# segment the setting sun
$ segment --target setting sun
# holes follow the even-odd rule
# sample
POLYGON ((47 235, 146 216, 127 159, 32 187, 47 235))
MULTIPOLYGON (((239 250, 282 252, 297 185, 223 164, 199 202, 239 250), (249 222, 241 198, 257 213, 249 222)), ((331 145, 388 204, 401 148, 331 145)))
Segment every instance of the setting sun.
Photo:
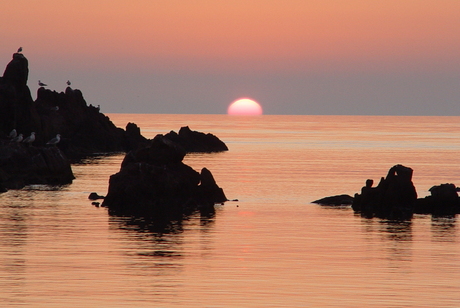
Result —
POLYGON ((242 98, 235 101, 230 104, 228 108, 228 114, 231 115, 262 115, 263 111, 261 105, 255 101, 251 99, 246 98, 242 98))

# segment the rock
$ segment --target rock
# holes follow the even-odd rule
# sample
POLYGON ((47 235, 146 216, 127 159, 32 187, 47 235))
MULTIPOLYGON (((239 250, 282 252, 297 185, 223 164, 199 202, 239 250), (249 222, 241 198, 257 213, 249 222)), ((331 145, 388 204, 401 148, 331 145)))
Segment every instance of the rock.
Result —
POLYGON ((347 205, 351 205, 353 202, 354 198, 349 195, 345 194, 341 194, 343 195, 338 195, 327 197, 317 200, 316 200, 311 203, 314 203, 322 205, 334 206, 347 205))
POLYGON ((228 147, 219 138, 214 135, 210 133, 206 134, 201 132, 193 131, 187 126, 181 127, 178 134, 176 132, 172 131, 164 136, 166 138, 180 145, 184 148, 187 153, 198 152, 203 152, 208 153, 215 152, 228 151, 228 147))
POLYGON ((93 200, 103 199, 106 197, 97 194, 96 192, 92 192, 88 197, 88 199, 93 200))
POLYGON ((217 186, 210 171, 204 168, 200 174, 182 162, 186 151, 179 145, 162 135, 158 135, 146 147, 131 151, 125 157, 122 163, 120 171, 110 177, 108 193, 101 206, 109 207, 109 213, 116 215, 122 215, 137 216, 151 219, 168 220, 176 220, 197 210, 204 212, 212 212, 214 208, 214 203, 226 200, 223 190, 217 186))
POLYGON ((129 122, 126 126, 126 143, 125 147, 128 151, 140 147, 144 147, 147 145, 148 141, 145 137, 141 135, 141 131, 139 127, 134 123, 129 122))
POLYGON ((18 189, 22 188, 26 185, 33 184, 50 184, 55 185, 68 184, 72 183, 74 176, 72 172, 70 163, 63 153, 56 147, 35 147, 20 143, 6 143, 2 141, 0 144, 0 187, 8 189, 18 189))
POLYGON ((382 218, 394 220, 407 220, 412 218, 417 198, 417 194, 414 186, 412 182, 413 169, 400 165, 396 165, 389 170, 386 178, 382 178, 377 187, 372 187, 374 181, 370 180, 366 180, 366 186, 362 187, 361 194, 356 194, 352 206, 353 210, 362 214, 363 216, 370 217, 376 216, 382 218))
POLYGON ((27 83, 29 70, 28 67, 28 61, 23 54, 19 53, 14 53, 12 61, 8 64, 4 72, 3 77, 3 81, 12 85, 16 87, 19 92, 25 87, 27 83))
POLYGON ((205 204, 211 204, 224 202, 228 200, 224 193, 223 189, 218 186, 211 172, 206 168, 202 168, 200 175, 200 184, 198 187, 198 194, 197 199, 200 203, 205 204))
POLYGON ((457 191, 458 191, 457 187, 453 184, 446 183, 430 188, 431 195, 424 198, 419 198, 417 200, 414 212, 420 214, 431 214, 434 216, 452 216, 456 214, 460 213, 460 200, 457 191))
POLYGON ((28 74, 28 60, 20 53, 15 53, 12 60, 7 66, 3 75, 0 79, 0 130, 0 136, 5 136, 13 129, 25 136, 36 131, 36 139, 33 145, 40 147, 57 134, 61 135, 62 139, 58 146, 69 159, 77 159, 98 153, 104 153, 128 151, 137 147, 139 143, 145 143, 146 139, 140 135, 140 130, 132 123, 128 124, 127 131, 116 127, 109 118, 100 112, 99 108, 91 105, 88 106, 80 90, 67 87, 65 92, 58 92, 40 87, 37 92, 37 99, 33 101, 27 84, 28 74))

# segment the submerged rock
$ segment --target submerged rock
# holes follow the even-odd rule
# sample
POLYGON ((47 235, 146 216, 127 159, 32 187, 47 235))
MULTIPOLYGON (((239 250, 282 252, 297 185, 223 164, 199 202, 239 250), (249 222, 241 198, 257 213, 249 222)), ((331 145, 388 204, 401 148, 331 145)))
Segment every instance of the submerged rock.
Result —
POLYGON ((334 206, 347 205, 351 205, 355 199, 351 196, 346 194, 341 194, 343 195, 338 195, 327 197, 313 201, 312 203, 314 203, 322 205, 334 206))
POLYGON ((88 199, 93 200, 103 199, 106 197, 104 196, 99 195, 95 192, 92 192, 88 197, 88 199))
POLYGON ((197 210, 204 212, 214 212, 214 203, 227 201, 223 190, 216 183, 210 171, 205 168, 199 173, 182 162, 186 152, 181 146, 162 135, 157 135, 148 146, 129 152, 125 157, 121 165, 121 170, 110 177, 108 192, 102 205, 109 208, 110 214, 146 217, 151 219, 168 220, 176 220, 197 210))

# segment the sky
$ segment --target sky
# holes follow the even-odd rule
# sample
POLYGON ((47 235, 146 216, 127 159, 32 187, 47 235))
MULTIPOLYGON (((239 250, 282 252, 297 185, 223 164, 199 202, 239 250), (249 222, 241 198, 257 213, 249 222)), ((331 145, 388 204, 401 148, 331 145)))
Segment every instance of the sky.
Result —
POLYGON ((29 61, 29 86, 35 100, 38 80, 48 84, 50 90, 64 91, 68 80, 72 81, 72 87, 81 90, 88 104, 100 105, 103 113, 212 114, 225 114, 230 103, 238 98, 247 97, 259 101, 265 114, 328 115, 460 115, 460 0, 151 0, 2 0, 0 4, 0 70, 4 69, 18 47, 23 46, 23 53, 29 61))

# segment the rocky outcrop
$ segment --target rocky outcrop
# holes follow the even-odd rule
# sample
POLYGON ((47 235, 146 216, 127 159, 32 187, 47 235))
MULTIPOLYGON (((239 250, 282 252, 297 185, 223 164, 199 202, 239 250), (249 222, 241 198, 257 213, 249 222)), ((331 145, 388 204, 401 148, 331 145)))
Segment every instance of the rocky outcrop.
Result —
POLYGON ((40 87, 37 92, 37 98, 34 102, 27 84, 29 70, 28 61, 22 53, 14 53, 13 58, 8 64, 0 81, 0 191, 4 191, 8 188, 20 188, 28 184, 66 184, 72 182, 73 176, 68 159, 78 159, 85 156, 103 153, 126 151, 133 149, 148 141, 140 133, 140 129, 133 123, 128 124, 127 131, 116 127, 107 116, 100 113, 99 108, 87 104, 83 97, 81 91, 67 87, 65 91, 60 93, 40 87), (8 136, 13 129, 24 137, 34 135, 27 144, 12 141, 8 136), (51 146, 47 146, 48 142, 59 133, 60 139, 51 146))
POLYGON ((205 168, 199 173, 182 162, 186 152, 183 147, 162 135, 157 135, 148 146, 129 152, 125 157, 121 165, 121 170, 110 177, 108 192, 102 205, 109 208, 110 213, 116 215, 124 215, 146 217, 150 219, 169 220, 178 219, 197 210, 204 212, 214 211, 214 203, 227 201, 227 199, 222 189, 218 187, 210 171, 205 168))
POLYGON ((180 128, 179 133, 172 131, 165 135, 164 137, 180 145, 184 148, 187 153, 198 152, 207 152, 205 153, 228 151, 228 148, 225 143, 221 141, 218 137, 210 133, 205 134, 201 132, 193 131, 187 126, 180 128))
POLYGON ((72 183, 74 177, 72 172, 70 163, 61 151, 56 146, 42 147, 34 147, 19 143, 13 143, 3 140, 0 143, 0 186, 4 189, 19 189, 29 184, 52 184, 56 185, 72 183))
POLYGON ((61 141, 57 145, 69 159, 76 159, 97 153, 128 151, 147 141, 140 133, 140 131, 135 124, 128 124, 129 132, 115 126, 108 117, 101 113, 98 107, 87 104, 80 90, 67 87, 65 91, 60 93, 41 87, 37 90, 37 99, 33 102, 27 85, 28 71, 28 62, 22 53, 15 53, 12 60, 7 66, 3 76, 0 81, 0 136, 4 136, 13 129, 27 137, 31 132, 36 132, 36 139, 33 144, 37 146, 43 146, 57 134, 61 134, 61 141))
POLYGON ((367 180, 365 185, 362 189, 360 194, 356 194, 352 206, 353 210, 360 213, 364 216, 371 217, 375 216, 388 219, 397 220, 406 220, 411 218, 413 214, 417 197, 416 189, 412 182, 413 169, 400 165, 396 165, 390 169, 386 177, 381 179, 377 187, 372 187, 374 180, 367 180))
POLYGON ((420 198, 417 200, 414 212, 420 214, 431 214, 434 216, 452 216, 460 213, 460 199, 458 195, 458 189, 455 185, 450 183, 442 184, 430 188, 431 195, 424 198, 420 198))
POLYGON ((373 188, 373 179, 368 179, 360 194, 356 193, 354 198, 347 195, 341 195, 323 198, 312 202, 323 205, 339 205, 352 204, 353 210, 365 217, 378 217, 393 220, 407 220, 411 219, 414 213, 419 214, 431 214, 434 216, 453 216, 460 213, 460 199, 458 195, 459 188, 450 183, 434 186, 430 189, 431 195, 424 198, 417 198, 416 190, 412 182, 413 169, 400 165, 396 165, 389 170, 385 178, 382 177, 378 185, 373 188))

